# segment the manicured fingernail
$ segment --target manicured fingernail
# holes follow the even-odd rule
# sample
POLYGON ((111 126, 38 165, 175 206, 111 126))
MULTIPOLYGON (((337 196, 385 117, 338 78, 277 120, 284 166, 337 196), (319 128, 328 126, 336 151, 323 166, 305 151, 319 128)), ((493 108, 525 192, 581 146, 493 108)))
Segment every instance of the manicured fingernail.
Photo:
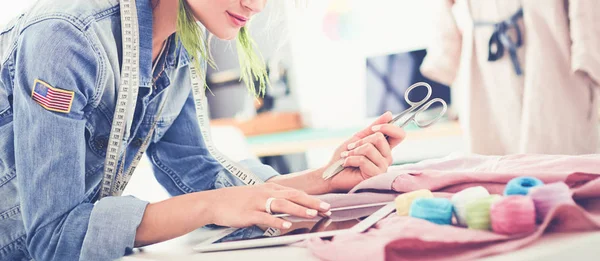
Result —
POLYGON ((307 215, 313 217, 317 215, 317 210, 311 209, 307 209, 306 212, 307 215))
POLYGON ((332 212, 330 211, 326 211, 328 212, 324 213, 324 215, 329 216, 331 216, 332 212))
POLYGON ((347 165, 348 158, 345 158, 344 162, 343 162, 342 166, 346 167, 347 165))
POLYGON ((380 130, 381 129, 381 125, 376 125, 372 127, 371 130, 375 132, 380 130))
POLYGON ((323 210, 329 210, 330 208, 330 204, 326 203, 327 202, 323 202, 320 204, 320 208, 323 210))
POLYGON ((287 221, 283 223, 283 227, 286 229, 289 229, 292 225, 292 223, 287 221))
POLYGON ((356 143, 351 143, 347 145, 347 149, 349 150, 353 149, 356 145, 356 143))
POLYGON ((341 157, 344 158, 348 156, 349 154, 349 152, 348 151, 344 151, 341 153, 341 157))

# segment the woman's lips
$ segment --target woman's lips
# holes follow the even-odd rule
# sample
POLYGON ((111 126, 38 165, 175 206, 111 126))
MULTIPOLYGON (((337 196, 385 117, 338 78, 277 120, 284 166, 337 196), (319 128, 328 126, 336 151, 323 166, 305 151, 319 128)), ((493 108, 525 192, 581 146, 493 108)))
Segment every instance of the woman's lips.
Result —
POLYGON ((241 27, 243 27, 246 23, 248 19, 242 16, 231 13, 227 11, 227 15, 228 14, 230 19, 234 25, 241 27))

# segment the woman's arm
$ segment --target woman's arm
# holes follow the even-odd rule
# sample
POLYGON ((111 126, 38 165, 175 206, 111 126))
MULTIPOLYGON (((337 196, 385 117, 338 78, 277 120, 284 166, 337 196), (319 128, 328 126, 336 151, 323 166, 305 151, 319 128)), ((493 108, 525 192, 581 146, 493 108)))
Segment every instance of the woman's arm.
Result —
POLYGON ((275 176, 267 181, 270 182, 297 189, 304 191, 309 194, 318 195, 333 192, 347 192, 362 181, 371 177, 387 172, 388 167, 393 163, 391 149, 398 145, 405 138, 405 132, 399 127, 388 123, 392 118, 391 113, 385 113, 377 119, 374 123, 363 130, 357 133, 350 139, 343 143, 334 153, 329 163, 325 167, 281 176, 275 176), (322 175, 326 168, 341 159, 345 159, 344 165, 345 169, 332 178, 327 180, 322 179, 322 175))
POLYGON ((329 193, 335 191, 331 186, 330 180, 325 181, 322 177, 322 174, 325 168, 324 167, 318 169, 302 171, 285 175, 275 176, 267 181, 278 184, 284 186, 301 190, 309 194, 313 195, 317 195, 329 193))
POLYGON ((70 19, 54 17, 34 23, 23 30, 15 52, 13 98, 13 118, 15 165, 21 213, 27 235, 27 250, 35 260, 109 260, 120 258, 133 245, 136 229, 143 215, 147 202, 131 197, 107 197, 95 203, 89 202, 88 187, 94 185, 92 180, 86 179, 86 152, 88 145, 86 137, 86 113, 89 113, 91 99, 102 96, 97 94, 106 87, 101 75, 107 75, 106 63, 95 48, 101 46, 87 30, 94 27, 77 28, 70 19), (47 93, 50 89, 63 94, 60 100, 47 93), (46 94, 46 98, 33 98, 34 92, 40 95, 46 94), (65 102, 69 104, 68 108, 59 106, 65 102), (46 83, 56 89, 52 89, 39 81, 46 83))
POLYGON ((213 224, 231 227, 248 227, 254 225, 259 225, 281 229, 287 229, 291 227, 291 223, 266 213, 265 204, 268 198, 272 197, 276 199, 271 203, 272 212, 285 213, 299 217, 314 218, 319 212, 326 213, 329 209, 329 205, 301 191, 274 184, 260 184, 262 185, 233 187, 186 194, 148 205, 136 233, 135 242, 136 247, 163 241, 183 235, 193 230, 208 224, 213 224))
POLYGON ((141 222, 136 231, 135 243, 135 247, 138 247, 167 240, 183 235, 203 226, 211 223, 210 210, 208 204, 210 200, 203 191, 174 197, 160 202, 149 204, 146 208, 141 222))

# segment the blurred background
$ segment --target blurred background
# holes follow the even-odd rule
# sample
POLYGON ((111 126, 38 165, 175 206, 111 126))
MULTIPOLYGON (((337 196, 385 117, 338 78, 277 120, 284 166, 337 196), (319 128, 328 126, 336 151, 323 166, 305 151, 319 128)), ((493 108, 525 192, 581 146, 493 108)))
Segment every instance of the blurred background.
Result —
MULTIPOLYGON (((211 41, 212 53, 216 59, 218 70, 208 70, 209 85, 215 96, 209 95, 211 114, 215 127, 236 126, 243 133, 252 154, 260 157, 263 162, 272 166, 282 173, 292 172, 322 166, 329 161, 335 148, 357 131, 365 127, 378 116, 389 110, 394 113, 398 113, 409 107, 404 100, 404 91, 413 83, 422 81, 430 83, 433 89, 433 97, 441 97, 452 107, 451 88, 427 78, 420 73, 419 68, 425 57, 433 28, 430 1, 388 0, 361 1, 353 0, 332 0, 328 1, 310 1, 306 7, 301 0, 297 6, 293 1, 270 1, 264 11, 251 22, 250 29, 268 65, 272 83, 265 98, 259 101, 254 100, 239 81, 237 58, 234 44, 217 40, 211 41)), ((410 135, 404 144, 394 151, 398 164, 443 156, 456 151, 463 151, 460 128, 457 123, 444 119, 444 125, 410 135)), ((455 110, 451 108, 447 115, 455 119, 455 110)), ((416 101, 423 97, 410 97, 416 101)), ((416 89, 416 94, 425 90, 416 89)))
MULTIPOLYGON (((522 148, 511 150, 474 139, 478 135, 490 140, 502 140, 502 134, 496 134, 481 127, 498 128, 506 120, 486 116, 499 122, 491 124, 487 121, 476 122, 472 113, 484 108, 486 103, 478 104, 471 91, 483 84, 463 80, 486 70, 485 66, 494 66, 494 70, 522 80, 513 71, 513 65, 508 54, 495 63, 488 59, 488 41, 494 34, 494 23, 512 17, 519 9, 520 1, 505 1, 507 7, 498 6, 496 1, 479 1, 474 10, 490 22, 482 37, 472 36, 479 29, 473 29, 474 16, 464 12, 464 8, 450 0, 314 0, 305 5, 303 1, 268 1, 267 8, 250 23, 250 30, 268 67, 271 85, 263 99, 254 99, 239 80, 239 67, 234 43, 211 38, 210 45, 217 67, 207 70, 208 84, 213 94, 208 94, 212 124, 212 135, 220 150, 236 160, 255 156, 283 174, 322 166, 330 160, 334 149, 356 132, 365 127, 378 116, 388 110, 395 114, 405 110, 408 105, 404 100, 404 91, 415 82, 428 82, 433 88, 433 97, 438 97, 448 102, 449 110, 441 121, 429 128, 421 129, 411 125, 406 127, 407 139, 394 150, 395 164, 402 164, 446 156, 453 153, 475 153, 505 155, 515 153, 559 153, 563 151, 538 149, 528 150, 520 145, 509 146, 522 148), (461 74, 443 77, 447 72, 436 73, 422 69, 427 58, 436 66, 446 66, 445 70, 455 70, 466 65, 476 67, 473 71, 462 71, 462 81, 455 81, 461 74), (475 56, 457 57, 456 50, 431 47, 457 39, 456 48, 470 48, 482 41, 485 46, 468 49, 475 56), (446 64, 444 59, 434 60, 431 56, 456 58, 457 64, 446 64), (464 37, 472 37, 474 41, 460 41, 464 37), (468 65, 469 59, 479 59, 476 63, 468 65), (448 32, 461 31, 458 36, 448 32)), ((586 124, 564 123, 570 126, 583 126, 590 131, 583 137, 593 148, 565 149, 563 153, 574 154, 597 153, 598 112, 596 71, 589 72, 585 82, 588 103, 586 124)), ((146 161, 135 171, 145 173, 135 175, 127 190, 151 201, 160 197, 155 192, 160 189, 153 179, 146 161), (155 186, 157 190, 147 190, 148 186, 155 186)), ((0 24, 5 24, 34 0, 21 0, 4 4, 0 12, 0 24)), ((494 106, 500 114, 516 107, 507 104, 494 106)), ((499 74, 493 81, 504 83, 506 77, 499 74)), ((519 32, 513 30, 506 33, 515 40, 519 32)), ((527 129, 522 126, 509 125, 508 130, 527 129)), ((547 141, 547 144, 566 142, 570 139, 547 141)), ((517 54, 523 60, 525 50, 521 47, 517 54)), ((439 107, 432 107, 432 114, 439 112, 439 107)), ((417 91, 415 96, 423 96, 422 92, 417 91)), ((522 92, 515 95, 522 99, 522 92)), ((488 94, 492 99, 498 95, 488 94)), ((515 115, 524 114, 518 110, 515 115)))

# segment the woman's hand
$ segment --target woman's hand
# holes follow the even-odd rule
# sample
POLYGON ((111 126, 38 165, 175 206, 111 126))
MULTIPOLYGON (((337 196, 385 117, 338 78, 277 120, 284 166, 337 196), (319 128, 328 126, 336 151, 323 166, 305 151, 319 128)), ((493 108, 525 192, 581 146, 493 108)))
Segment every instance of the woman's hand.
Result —
POLYGON ((281 229, 289 229, 292 224, 282 219, 274 217, 266 212, 266 205, 267 199, 271 197, 275 198, 271 204, 271 211, 274 213, 284 213, 299 217, 312 218, 319 213, 327 216, 331 214, 329 211, 330 205, 302 191, 286 187, 273 183, 266 183, 261 185, 232 187, 215 190, 210 191, 210 205, 208 209, 211 222, 216 225, 232 227, 245 227, 256 225, 281 229))
POLYGON ((357 133, 350 139, 343 143, 335 152, 328 166, 343 159, 343 166, 346 168, 332 178, 330 186, 334 191, 348 191, 360 182, 376 175, 387 172, 388 167, 393 163, 391 150, 405 139, 405 133, 403 129, 395 125, 387 123, 393 119, 391 112, 386 112, 372 123, 369 127, 357 133), (385 136, 388 136, 387 140, 385 136))

